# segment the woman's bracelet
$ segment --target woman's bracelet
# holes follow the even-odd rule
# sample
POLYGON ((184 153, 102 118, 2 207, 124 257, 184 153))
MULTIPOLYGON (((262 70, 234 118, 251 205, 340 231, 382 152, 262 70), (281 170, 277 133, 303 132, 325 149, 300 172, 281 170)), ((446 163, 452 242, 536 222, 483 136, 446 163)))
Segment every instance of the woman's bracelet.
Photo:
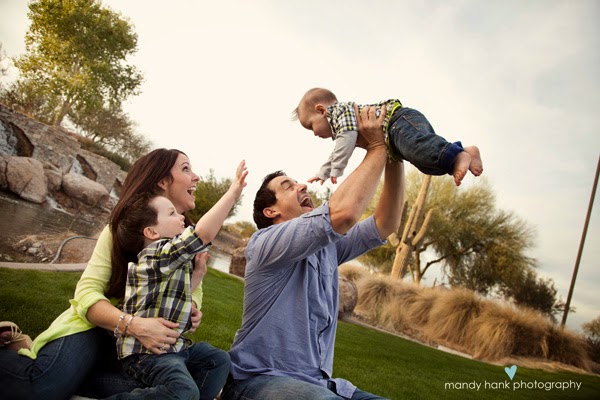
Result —
POLYGON ((134 315, 131 315, 125 326, 124 331, 122 336, 126 336, 128 328, 132 321, 134 317, 134 315))
POLYGON ((119 338, 121 336, 119 332, 119 328, 121 323, 127 314, 125 313, 120 316, 117 324, 115 329, 113 333, 115 338, 119 338))

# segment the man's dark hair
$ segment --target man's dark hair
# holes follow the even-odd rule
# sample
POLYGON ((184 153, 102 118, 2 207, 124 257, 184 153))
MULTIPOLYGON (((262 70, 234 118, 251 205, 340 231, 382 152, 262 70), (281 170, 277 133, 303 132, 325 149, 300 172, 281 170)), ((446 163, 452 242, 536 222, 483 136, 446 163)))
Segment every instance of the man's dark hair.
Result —
POLYGON ((264 209, 275 204, 277 200, 274 191, 273 191, 267 187, 271 180, 277 177, 287 175, 282 171, 280 170, 269 174, 264 178, 261 186, 257 192, 255 197, 253 209, 253 219, 259 229, 265 228, 269 226, 273 225, 273 220, 265 216, 263 212, 264 209))

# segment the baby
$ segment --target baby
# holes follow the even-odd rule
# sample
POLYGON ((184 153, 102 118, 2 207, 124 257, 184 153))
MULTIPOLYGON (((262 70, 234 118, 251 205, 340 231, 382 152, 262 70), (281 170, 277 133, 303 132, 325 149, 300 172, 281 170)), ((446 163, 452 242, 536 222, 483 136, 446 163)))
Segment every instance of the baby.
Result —
MULTIPOLYGON (((390 157, 395 160, 406 160, 410 162, 422 172, 429 175, 438 175, 451 174, 457 186, 460 185, 468 170, 476 177, 482 174, 483 168, 479 150, 476 146, 462 147, 461 142, 449 143, 443 137, 436 135, 433 128, 423 114, 416 110, 402 106, 399 100, 392 99, 371 105, 358 105, 359 110, 364 107, 376 107, 378 117, 383 106, 387 109, 383 127, 390 157)), ((330 178, 333 184, 337 183, 337 178, 341 177, 355 146, 358 133, 356 117, 353 102, 339 102, 334 94, 327 89, 315 88, 305 93, 293 114, 303 127, 314 132, 315 136, 323 138, 331 138, 336 141, 334 149, 329 158, 316 175, 310 178, 309 182, 323 182, 330 178)))

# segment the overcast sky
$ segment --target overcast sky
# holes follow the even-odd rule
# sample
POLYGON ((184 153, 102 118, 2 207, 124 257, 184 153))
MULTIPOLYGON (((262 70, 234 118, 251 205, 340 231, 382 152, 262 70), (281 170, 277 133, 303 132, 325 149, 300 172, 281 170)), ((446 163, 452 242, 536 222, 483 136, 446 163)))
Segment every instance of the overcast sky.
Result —
MULTIPOLYGON (((600 25, 600 2, 594 0, 564 1, 479 1, 363 1, 349 0, 319 1, 174 1, 113 0, 102 2, 129 19, 138 35, 138 52, 130 61, 145 75, 141 95, 129 100, 125 107, 139 128, 158 147, 179 148, 188 154, 198 175, 206 175, 211 167, 219 178, 232 176, 238 161, 245 158, 251 173, 238 219, 251 220, 251 202, 263 176, 280 168, 301 182, 312 176, 331 151, 333 142, 316 138, 289 117, 305 90, 316 86, 330 88, 342 100, 366 103, 397 97, 407 106, 423 111, 438 133, 450 141, 461 140, 464 145, 476 144, 481 148, 486 176, 497 195, 498 206, 524 219, 537 231, 536 246, 529 255, 538 260, 540 276, 552 278, 562 299, 566 300, 600 152, 600 25)), ((568 326, 574 329, 600 315, 600 267, 600 204, 595 204, 572 302, 578 312, 569 314, 568 326)), ((29 24, 25 0, 1 0, 0 42, 9 57, 24 53, 24 36, 29 24)), ((357 151, 345 175, 358 165, 365 152, 357 151)), ((466 187, 475 180, 470 174, 465 180, 466 187)))

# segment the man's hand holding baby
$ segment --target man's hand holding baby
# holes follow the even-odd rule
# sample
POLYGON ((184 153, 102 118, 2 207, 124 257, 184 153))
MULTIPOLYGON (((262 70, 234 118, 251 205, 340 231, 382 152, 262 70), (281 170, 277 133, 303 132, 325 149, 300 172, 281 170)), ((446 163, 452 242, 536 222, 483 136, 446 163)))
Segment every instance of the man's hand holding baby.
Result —
POLYGON ((354 108, 358 126, 358 133, 359 133, 356 144, 359 147, 369 150, 379 147, 386 148, 383 131, 383 124, 387 111, 385 105, 381 107, 380 117, 376 117, 376 107, 364 107, 359 111, 357 106, 355 103, 354 108))

